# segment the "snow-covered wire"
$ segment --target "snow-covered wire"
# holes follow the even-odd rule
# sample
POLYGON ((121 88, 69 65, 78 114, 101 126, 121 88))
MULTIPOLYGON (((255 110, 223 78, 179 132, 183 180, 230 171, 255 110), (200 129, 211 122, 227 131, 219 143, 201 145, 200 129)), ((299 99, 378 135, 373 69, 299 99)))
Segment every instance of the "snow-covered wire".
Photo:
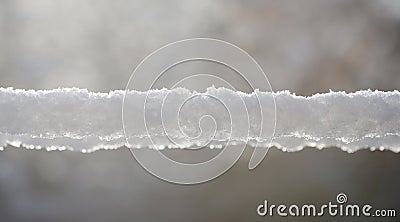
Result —
POLYGON ((84 89, 68 88, 49 90, 22 90, 10 88, 0 88, 0 143, 2 147, 9 145, 34 149, 44 148, 48 150, 77 150, 83 152, 89 152, 101 149, 114 149, 126 145, 131 148, 150 147, 160 149, 168 147, 187 148, 208 141, 208 147, 220 147, 229 138, 232 143, 247 143, 259 146, 275 146, 286 151, 297 151, 306 146, 323 147, 337 146, 348 152, 353 152, 362 148, 377 148, 400 152, 400 93, 396 91, 387 92, 366 90, 352 93, 332 92, 305 97, 295 95, 287 91, 273 93, 256 91, 250 94, 233 91, 229 89, 209 87, 205 92, 199 93, 184 88, 153 90, 145 92, 131 91, 126 92, 127 102, 124 109, 125 113, 124 121, 132 123, 124 136, 122 120, 122 108, 125 91, 118 90, 107 93, 94 93, 84 89), (244 102, 249 116, 247 123, 243 122, 243 113, 234 108, 244 102), (275 99, 277 116, 274 136, 271 144, 271 132, 274 128, 274 106, 272 97, 275 99), (202 123, 201 118, 213 114, 213 123, 202 123), (229 112, 214 97, 231 104, 229 112), (262 108, 262 120, 257 113, 258 100, 262 108), (167 136, 177 141, 180 145, 170 139, 163 139, 167 136), (235 124, 236 130, 230 128, 235 124), (128 145, 125 136, 129 138, 128 145), (207 134, 208 129, 213 132, 207 134), (157 124, 163 122, 162 126, 157 124))

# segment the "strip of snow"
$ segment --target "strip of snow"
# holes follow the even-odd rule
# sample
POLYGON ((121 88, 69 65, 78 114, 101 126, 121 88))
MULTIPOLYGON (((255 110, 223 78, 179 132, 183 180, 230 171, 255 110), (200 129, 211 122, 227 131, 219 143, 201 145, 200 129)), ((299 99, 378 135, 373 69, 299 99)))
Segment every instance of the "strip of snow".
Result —
POLYGON ((103 149, 115 149, 125 145, 131 148, 149 147, 158 149, 178 147, 183 148, 206 144, 211 148, 223 147, 226 141, 230 140, 230 144, 240 144, 248 142, 253 145, 268 147, 275 146, 285 151, 297 151, 308 145, 320 148, 336 146, 351 153, 362 148, 383 149, 400 152, 400 93, 396 91, 387 92, 366 90, 352 93, 334 92, 313 95, 309 97, 297 96, 287 91, 270 93, 256 91, 250 94, 229 90, 231 89, 210 87, 203 93, 194 92, 183 88, 155 90, 146 92, 128 91, 125 98, 124 119, 125 132, 129 142, 125 139, 122 121, 122 111, 125 91, 118 90, 107 93, 94 93, 85 89, 69 88, 49 90, 22 90, 10 88, 0 88, 0 150, 9 145, 31 149, 64 150, 77 150, 85 153, 103 149), (275 107, 276 109, 276 126, 274 136, 271 139, 275 124, 275 107), (262 120, 260 113, 259 101, 262 109, 262 120), (275 97, 276 108, 273 102, 275 97))

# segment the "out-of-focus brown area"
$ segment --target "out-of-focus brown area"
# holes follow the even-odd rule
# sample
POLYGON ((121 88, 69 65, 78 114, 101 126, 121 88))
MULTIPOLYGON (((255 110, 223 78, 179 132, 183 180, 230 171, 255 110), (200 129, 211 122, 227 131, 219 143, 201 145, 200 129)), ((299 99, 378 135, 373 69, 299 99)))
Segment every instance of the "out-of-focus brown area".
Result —
MULTIPOLYGON (((387 0, 383 1, 271 1, 100 1, 0 0, 0 86, 33 89, 48 89, 60 87, 78 87, 98 91, 123 89, 134 67, 148 54, 167 43, 190 37, 208 37, 222 39, 235 44, 249 52, 261 65, 268 76, 274 90, 290 90, 298 94, 305 95, 332 90, 354 91, 361 89, 395 90, 400 88, 400 2, 387 0)), ((337 194, 344 191, 352 203, 370 203, 376 207, 400 210, 400 199, 398 194, 400 161, 398 153, 363 150, 350 155, 334 148, 321 151, 312 148, 296 153, 284 153, 273 148, 262 164, 252 172, 247 170, 249 147, 246 155, 229 171, 220 178, 204 184, 192 186, 175 185, 158 180, 141 168, 126 149, 88 153, 31 151, 9 147, 0 154, 0 221, 232 221, 308 221, 313 220, 336 221, 338 218, 258 218, 255 207, 266 199, 278 203, 294 204, 323 203, 335 200, 337 194)), ((339 218, 347 221, 364 221, 366 218, 339 218)), ((396 217, 375 219, 379 221, 396 221, 396 217)))
POLYGON ((274 90, 289 89, 299 94, 309 94, 326 91, 330 89, 352 91, 369 88, 387 90, 400 89, 399 61, 400 53, 400 4, 396 1, 315 1, 309 0, 304 2, 276 1, 233 1, 229 2, 203 1, 115 1, 111 3, 107 1, 52 1, 48 0, 30 1, 1 0, 0 5, 0 63, 1 85, 22 88, 47 89, 61 87, 73 87, 88 88, 95 91, 105 91, 124 88, 132 70, 143 58, 161 46, 174 41, 192 37, 208 37, 222 39, 235 44, 249 52, 261 65, 269 77, 274 90))

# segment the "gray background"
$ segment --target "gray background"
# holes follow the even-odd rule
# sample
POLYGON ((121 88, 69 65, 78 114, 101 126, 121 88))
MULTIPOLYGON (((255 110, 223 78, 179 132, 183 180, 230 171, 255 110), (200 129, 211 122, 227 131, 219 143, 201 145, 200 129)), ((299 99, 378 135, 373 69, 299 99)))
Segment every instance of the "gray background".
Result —
MULTIPOLYGON (((331 90, 344 90, 348 92, 364 89, 394 90, 400 88, 400 1, 237 1, 102 1, 0 0, 0 86, 31 89, 50 89, 60 87, 76 87, 105 92, 115 89, 123 89, 134 67, 148 54, 167 43, 190 37, 212 37, 232 42, 249 52, 260 64, 268 75, 274 90, 290 90, 303 96, 331 90)), ((255 209, 265 199, 278 203, 310 203, 321 204, 335 200, 337 193, 346 192, 350 202, 369 203, 379 208, 400 209, 399 186, 400 161, 397 153, 364 150, 350 155, 334 148, 321 151, 310 148, 298 153, 285 153, 272 148, 265 161, 254 171, 247 171, 250 147, 237 165, 221 177, 208 183, 194 186, 175 185, 158 180, 139 167, 127 149, 112 151, 102 151, 87 155, 69 152, 31 151, 9 147, 0 154, 0 221, 251 221, 287 221, 310 220, 314 218, 258 218, 255 209)), ((397 221, 392 218, 382 218, 378 221, 397 221)), ((339 218, 353 222, 356 218, 339 218)), ((327 217, 326 221, 339 219, 327 217)))

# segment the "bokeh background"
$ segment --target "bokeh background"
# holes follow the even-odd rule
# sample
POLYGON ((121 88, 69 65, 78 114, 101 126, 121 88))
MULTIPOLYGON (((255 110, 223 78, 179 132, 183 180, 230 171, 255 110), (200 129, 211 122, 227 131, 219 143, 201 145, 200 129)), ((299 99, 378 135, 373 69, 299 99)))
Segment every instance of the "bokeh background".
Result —
MULTIPOLYGON (((302 96, 332 90, 355 91, 361 89, 400 90, 400 1, 357 1, 351 0, 301 1, 175 1, 102 1, 0 0, 0 86, 30 89, 49 89, 61 87, 78 87, 101 92, 124 88, 132 71, 145 56, 167 43, 191 37, 208 37, 221 39, 235 44, 249 52, 259 63, 267 74, 274 90, 290 90, 302 96)), ((250 148, 236 165, 224 175, 208 183, 192 186, 180 186, 158 180, 140 167, 126 148, 113 151, 101 151, 85 155, 81 153, 34 151, 8 147, 0 155, 0 221, 234 221, 316 221, 322 218, 261 218, 256 215, 256 207, 266 199, 273 202, 290 204, 323 203, 334 201, 337 193, 346 192, 350 202, 371 204, 379 208, 397 209, 400 214, 400 159, 397 153, 364 150, 350 155, 335 148, 320 150, 310 148, 298 153, 285 153, 272 148, 265 160, 255 171, 247 171, 250 148)), ((396 218, 374 218, 370 221, 396 221, 396 218)), ((347 221, 365 221, 365 218, 339 218, 347 221)), ((334 221, 338 218, 326 217, 323 221, 334 221)))

